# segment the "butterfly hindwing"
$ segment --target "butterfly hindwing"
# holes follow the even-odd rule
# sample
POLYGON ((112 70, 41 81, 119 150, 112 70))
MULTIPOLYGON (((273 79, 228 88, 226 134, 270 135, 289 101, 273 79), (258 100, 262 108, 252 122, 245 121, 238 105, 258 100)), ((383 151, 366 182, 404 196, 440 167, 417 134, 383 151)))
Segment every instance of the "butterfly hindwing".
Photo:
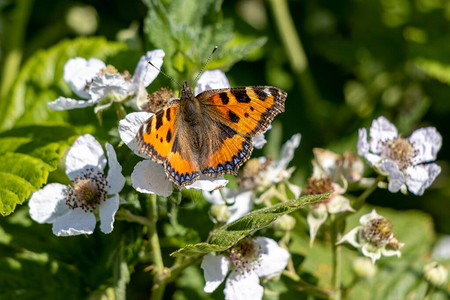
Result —
POLYGON ((226 124, 240 134, 244 136, 253 137, 265 131, 269 126, 276 115, 284 111, 284 104, 287 94, 283 91, 277 88, 269 86, 255 86, 251 87, 243 87, 205 91, 197 96, 197 99, 206 106, 210 114, 226 124))
POLYGON ((253 150, 251 138, 242 136, 225 124, 217 123, 218 138, 210 142, 212 143, 211 152, 202 160, 201 169, 203 175, 216 177, 214 176, 230 173, 236 175, 239 168, 250 156, 253 150))

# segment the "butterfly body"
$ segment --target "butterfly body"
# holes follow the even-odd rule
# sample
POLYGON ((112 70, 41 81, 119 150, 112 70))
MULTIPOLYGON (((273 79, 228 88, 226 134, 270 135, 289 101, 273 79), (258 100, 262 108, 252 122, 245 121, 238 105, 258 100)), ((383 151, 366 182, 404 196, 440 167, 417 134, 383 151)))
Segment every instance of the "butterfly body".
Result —
POLYGON ((152 158, 156 162, 164 164, 166 173, 170 180, 176 184, 179 189, 194 182, 202 175, 216 177, 223 174, 230 173, 236 175, 239 168, 250 156, 252 152, 252 138, 266 130, 275 116, 284 110, 284 104, 287 94, 278 88, 266 86, 243 87, 208 90, 195 97, 190 87, 184 82, 180 95, 180 100, 173 100, 165 107, 158 111, 146 121, 141 126, 136 137, 142 151, 152 158))

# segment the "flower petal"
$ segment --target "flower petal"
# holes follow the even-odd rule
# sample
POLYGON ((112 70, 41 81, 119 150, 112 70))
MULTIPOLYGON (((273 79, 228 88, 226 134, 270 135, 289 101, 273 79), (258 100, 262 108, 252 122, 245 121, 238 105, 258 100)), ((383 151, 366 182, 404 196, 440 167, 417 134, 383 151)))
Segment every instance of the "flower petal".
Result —
POLYGON ((313 176, 317 178, 327 177, 332 179, 336 178, 340 169, 342 161, 342 157, 335 153, 326 149, 314 148, 313 151, 314 155, 313 166, 313 176))
POLYGON ((372 220, 379 219, 385 219, 385 218, 377 213, 375 209, 374 209, 369 213, 361 216, 359 220, 360 224, 364 226, 368 225, 372 220))
POLYGON ((389 249, 386 247, 382 247, 381 249, 381 253, 382 255, 387 257, 394 256, 394 255, 400 258, 401 256, 401 251, 397 249, 389 249))
POLYGON ((254 148, 258 149, 262 149, 263 147, 267 142, 264 135, 266 133, 264 132, 252 138, 252 144, 254 148))
POLYGON ((109 95, 114 95, 118 100, 122 100, 128 93, 129 85, 125 80, 120 74, 112 74, 106 73, 101 76, 95 77, 90 86, 89 91, 92 100, 97 101, 109 95))
POLYGON ((126 115, 125 118, 119 121, 119 133, 122 140, 135 154, 144 158, 150 158, 145 153, 140 153, 140 148, 138 143, 136 140, 136 136, 139 129, 143 122, 144 122, 153 115, 153 113, 141 112, 131 113, 126 115))
POLYGON ((371 258, 372 262, 373 263, 381 257, 381 248, 379 247, 374 246, 369 243, 366 243, 361 247, 361 251, 364 256, 371 258))
POLYGON ((414 159, 415 164, 432 161, 436 160, 437 154, 440 149, 442 145, 442 136, 437 132, 436 128, 432 127, 426 127, 415 130, 409 138, 409 140, 412 144, 416 152, 414 159))
POLYGON ((275 183, 280 181, 281 179, 279 175, 282 171, 286 169, 288 165, 293 158, 295 150, 299 146, 301 138, 301 134, 297 133, 292 136, 281 148, 280 160, 273 162, 273 170, 269 171, 270 180, 275 183))
POLYGON ((425 189, 429 187, 440 173, 441 170, 440 166, 434 163, 429 164, 412 166, 406 169, 406 184, 409 191, 418 196, 422 195, 424 193, 425 189))
POLYGON ((67 153, 65 165, 66 165, 66 173, 70 180, 74 181, 73 180, 76 176, 80 176, 82 172, 89 168, 93 168, 101 171, 105 168, 106 164, 106 160, 103 149, 100 144, 93 136, 89 134, 85 134, 85 135, 78 137, 75 141, 73 145, 67 153))
POLYGON ((350 200, 345 197, 341 195, 336 195, 332 197, 331 197, 328 203, 327 204, 327 208, 329 213, 334 214, 340 213, 346 211, 354 211, 354 210, 350 205, 350 200))
POLYGON ((354 228, 344 235, 341 240, 337 242, 337 244, 341 244, 345 242, 347 242, 353 246, 353 247, 358 248, 362 247, 362 243, 360 242, 360 238, 359 238, 362 227, 360 226, 354 228))
POLYGON ((80 207, 75 209, 71 209, 65 214, 56 219, 53 223, 53 233, 58 236, 69 236, 83 234, 92 234, 94 230, 96 222, 95 215, 92 213, 83 211, 80 207))
POLYGON ((121 174, 122 169, 121 165, 118 163, 116 153, 112 145, 106 142, 105 146, 107 154, 109 167, 107 178, 107 181, 109 186, 108 190, 108 194, 115 194, 119 193, 122 189, 125 183, 125 177, 121 174))
POLYGON ((318 206, 314 208, 311 208, 307 216, 307 222, 309 227, 310 239, 310 247, 312 247, 315 237, 320 227, 326 220, 328 216, 326 205, 322 204, 318 204, 318 206))
POLYGON ((131 175, 132 185, 138 192, 145 193, 156 194, 167 197, 172 194, 172 184, 167 177, 163 166, 150 160, 145 160, 138 163, 135 167, 131 175))
POLYGON ((256 274, 260 277, 267 276, 279 273, 286 268, 290 255, 287 250, 279 246, 277 242, 272 239, 264 237, 256 237, 255 241, 260 247, 260 262, 259 267, 255 266, 255 270, 256 274))
POLYGON ((120 195, 116 194, 109 198, 106 198, 104 202, 100 204, 99 208, 100 226, 101 231, 107 234, 111 233, 113 229, 114 219, 114 217, 119 207, 119 196, 120 195))
POLYGON ((367 130, 364 128, 358 130, 358 140, 357 145, 358 155, 365 157, 369 151, 369 144, 367 140, 367 130))
POLYGON ((242 274, 234 270, 229 276, 226 282, 224 292, 226 300, 246 300, 250 299, 255 300, 262 299, 264 292, 264 288, 259 284, 259 280, 258 275, 254 272, 250 271, 242 274))
POLYGON ((74 92, 79 96, 85 99, 89 99, 90 97, 86 85, 91 82, 94 77, 96 77, 100 70, 106 68, 105 62, 95 58, 91 58, 88 60, 80 57, 76 57, 67 61, 64 67, 64 79, 70 86, 73 92, 74 92))
POLYGON ((79 100, 63 97, 58 97, 57 99, 48 103, 48 104, 50 108, 51 109, 55 111, 61 111, 68 110, 92 106, 98 101, 90 100, 79 100))
POLYGON ((211 70, 209 71, 204 71, 203 73, 198 80, 196 86, 194 90, 194 95, 197 95, 207 90, 216 89, 226 88, 230 88, 231 87, 229 82, 224 72, 223 72, 219 70, 211 70))
POLYGON ((149 86, 155 79, 158 75, 162 66, 165 55, 164 51, 160 49, 154 49, 156 50, 149 51, 143 56, 140 59, 136 67, 133 79, 136 83, 139 83, 145 87, 149 86), (152 67, 148 62, 151 62, 156 68, 152 67))
POLYGON ((386 159, 381 162, 380 167, 379 165, 380 170, 385 171, 389 173, 389 179, 388 190, 393 193, 398 192, 403 184, 405 184, 405 176, 400 170, 397 164, 393 161, 386 159))
POLYGON ((52 223, 56 219, 62 215, 67 213, 69 209, 65 202, 66 196, 65 191, 67 187, 64 185, 57 183, 48 184, 41 189, 33 193, 29 201, 29 212, 32 219, 39 223, 52 223))
POLYGON ((231 262, 228 258, 223 255, 219 255, 215 256, 211 254, 206 254, 203 258, 201 265, 201 267, 204 271, 204 277, 206 282, 204 287, 204 291, 208 293, 212 292, 222 283, 230 268, 231 262))
POLYGON ((371 138, 370 143, 370 148, 373 153, 380 153, 382 149, 382 142, 393 139, 398 137, 398 132, 395 126, 386 119, 386 118, 382 116, 372 122, 370 129, 370 134, 369 132, 371 138))
POLYGON ((224 187, 228 184, 228 180, 227 180, 222 176, 217 177, 217 178, 200 175, 199 179, 197 180, 193 183, 184 187, 187 189, 192 189, 190 188, 206 191, 211 191, 220 188, 224 187))

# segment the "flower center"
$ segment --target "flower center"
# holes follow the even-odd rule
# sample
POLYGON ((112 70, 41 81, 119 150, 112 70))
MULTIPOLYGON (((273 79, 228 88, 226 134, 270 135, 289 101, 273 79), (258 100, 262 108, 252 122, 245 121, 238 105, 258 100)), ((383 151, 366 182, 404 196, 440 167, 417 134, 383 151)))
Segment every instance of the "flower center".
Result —
POLYGON ((257 265, 259 264, 260 253, 260 249, 258 244, 254 242, 251 237, 247 237, 231 248, 229 252, 229 256, 234 265, 236 270, 241 273, 248 272, 253 269, 257 265))
POLYGON ((170 99, 175 97, 172 90, 171 89, 167 89, 163 87, 159 90, 147 96, 147 101, 140 108, 145 111, 154 113, 163 108, 167 103, 170 99))
POLYGON ((98 72, 98 76, 101 76, 107 73, 110 74, 118 74, 122 76, 126 81, 130 81, 132 77, 132 75, 126 70, 122 73, 121 73, 112 65, 107 65, 106 68, 101 69, 99 73, 98 72))
POLYGON ((334 191, 334 189, 332 185, 332 181, 330 178, 324 177, 319 179, 311 177, 309 179, 308 177, 308 182, 306 187, 305 192, 308 195, 313 195, 322 194, 330 191, 334 191))
POLYGON ((73 182, 73 186, 69 186, 66 190, 66 203, 71 209, 80 208, 87 212, 88 211, 93 212, 94 209, 106 199, 107 192, 105 187, 108 187, 106 176, 103 172, 99 171, 95 171, 91 168, 86 170, 82 175, 75 178, 73 182))
POLYGON ((364 227, 361 233, 363 238, 368 241, 372 244, 376 246, 385 245, 389 243, 392 238, 393 234, 393 227, 389 220, 382 218, 378 218, 380 219, 375 219, 370 221, 368 225, 364 227))
POLYGON ((415 150, 412 144, 406 139, 400 137, 396 139, 389 140, 384 143, 385 147, 383 153, 385 157, 392 160, 396 162, 401 170, 405 169, 412 164, 411 160, 415 154, 415 150))

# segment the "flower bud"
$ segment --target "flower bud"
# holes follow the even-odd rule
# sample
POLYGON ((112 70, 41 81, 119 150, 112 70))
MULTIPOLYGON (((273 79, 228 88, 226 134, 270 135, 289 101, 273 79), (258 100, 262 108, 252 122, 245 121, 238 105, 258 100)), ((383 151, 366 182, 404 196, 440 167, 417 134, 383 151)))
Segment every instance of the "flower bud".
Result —
POLYGON ((358 257, 353 261, 352 265, 352 269, 355 274, 360 278, 365 279, 369 279, 373 277, 375 275, 376 271, 376 265, 372 263, 370 259, 363 257, 358 257))
POLYGON ((283 215, 274 222, 273 225, 274 230, 281 231, 287 231, 285 232, 292 230, 295 226, 296 222, 295 218, 289 215, 283 215))
POLYGON ((431 284, 437 287, 440 286, 444 285, 448 280, 448 271, 441 265, 436 262, 432 262, 424 266, 423 270, 424 278, 431 284))
POLYGON ((213 204, 210 209, 210 213, 211 217, 215 219, 218 222, 226 222, 230 218, 231 214, 226 205, 220 204, 213 204))

